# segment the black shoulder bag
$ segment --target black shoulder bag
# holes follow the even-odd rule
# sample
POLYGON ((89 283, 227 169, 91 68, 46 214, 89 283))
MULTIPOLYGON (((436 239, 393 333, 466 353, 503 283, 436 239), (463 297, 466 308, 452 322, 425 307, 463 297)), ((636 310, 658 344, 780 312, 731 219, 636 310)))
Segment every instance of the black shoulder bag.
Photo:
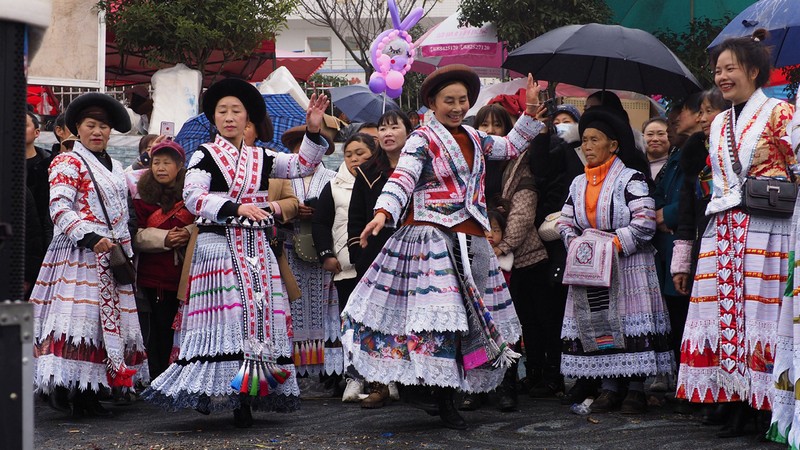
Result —
MULTIPOLYGON (((794 176, 791 170, 787 170, 790 176, 788 180, 769 177, 746 177, 742 185, 742 201, 741 206, 746 213, 755 216, 769 217, 783 219, 791 217, 794 211, 795 202, 797 197, 797 186, 794 180, 794 176)), ((738 157, 738 149, 736 145, 734 121, 734 112, 732 108, 728 116, 727 132, 728 136, 729 152, 734 172, 739 176, 742 170, 742 165, 738 157)))
POLYGON ((102 193, 94 176, 91 168, 87 161, 80 155, 75 153, 83 162, 86 167, 91 179, 97 193, 101 208, 105 217, 106 224, 116 245, 113 246, 109 253, 109 263, 114 278, 118 284, 123 285, 134 284, 136 277, 136 271, 132 259, 127 256, 121 244, 117 239, 114 232, 109 215, 106 208, 102 193))

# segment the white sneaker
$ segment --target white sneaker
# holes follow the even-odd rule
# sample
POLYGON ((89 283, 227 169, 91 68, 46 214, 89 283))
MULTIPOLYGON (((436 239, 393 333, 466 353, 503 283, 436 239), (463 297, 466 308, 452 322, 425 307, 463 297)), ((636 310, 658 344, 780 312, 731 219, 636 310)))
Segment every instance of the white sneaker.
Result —
POLYGON ((348 378, 346 387, 343 393, 342 402, 358 402, 368 396, 367 394, 364 394, 364 390, 365 384, 364 380, 359 380, 351 378, 348 378))
POLYGON ((396 383, 391 381, 388 385, 390 399, 395 400, 393 401, 398 401, 400 400, 400 396, 398 388, 396 383))

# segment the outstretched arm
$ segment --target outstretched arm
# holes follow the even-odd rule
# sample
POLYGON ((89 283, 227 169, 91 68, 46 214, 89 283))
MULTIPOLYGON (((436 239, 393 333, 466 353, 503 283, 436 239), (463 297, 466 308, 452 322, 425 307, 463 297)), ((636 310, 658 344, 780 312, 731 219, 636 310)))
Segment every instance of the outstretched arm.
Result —
POLYGON ((328 148, 328 143, 320 134, 324 114, 330 102, 325 94, 312 94, 306 116, 307 132, 302 141, 298 154, 277 153, 270 150, 265 150, 269 156, 274 158, 273 167, 270 178, 300 178, 313 174, 328 148))

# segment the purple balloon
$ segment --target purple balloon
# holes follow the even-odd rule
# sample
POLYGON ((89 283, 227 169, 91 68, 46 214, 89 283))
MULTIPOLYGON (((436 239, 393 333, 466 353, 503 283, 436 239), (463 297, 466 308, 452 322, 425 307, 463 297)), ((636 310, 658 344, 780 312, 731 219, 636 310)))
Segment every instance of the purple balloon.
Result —
POLYGON ((382 74, 378 73, 379 72, 374 72, 371 76, 368 85, 371 91, 376 94, 380 94, 386 90, 386 83, 385 79, 382 74))
POLYGON ((394 99, 400 97, 402 94, 403 90, 402 85, 400 88, 396 89, 387 89, 385 94, 389 97, 394 99))

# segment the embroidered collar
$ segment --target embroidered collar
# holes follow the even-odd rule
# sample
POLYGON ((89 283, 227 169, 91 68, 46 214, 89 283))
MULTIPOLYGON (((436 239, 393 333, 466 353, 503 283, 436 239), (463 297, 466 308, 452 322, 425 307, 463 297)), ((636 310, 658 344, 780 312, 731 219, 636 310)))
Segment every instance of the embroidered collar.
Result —
POLYGON ((612 155, 612 157, 607 161, 599 166, 593 167, 585 166, 585 172, 587 179, 587 183, 593 186, 596 186, 603 183, 610 169, 617 157, 616 155, 612 155))

